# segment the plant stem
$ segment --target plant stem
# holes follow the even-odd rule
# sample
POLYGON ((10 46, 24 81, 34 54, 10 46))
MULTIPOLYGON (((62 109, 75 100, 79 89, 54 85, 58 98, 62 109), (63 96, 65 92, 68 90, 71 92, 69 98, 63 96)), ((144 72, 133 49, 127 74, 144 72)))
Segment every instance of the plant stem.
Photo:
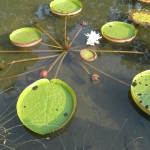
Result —
POLYGON ((99 52, 110 53, 122 53, 135 54, 146 54, 144 52, 130 51, 122 51, 116 50, 118 51, 114 50, 95 50, 95 52, 99 52))
POLYGON ((112 144, 110 148, 110 150, 111 150, 117 138, 124 126, 127 120, 127 118, 126 118, 122 126, 119 131, 112 144))
POLYGON ((41 44, 43 44, 43 45, 52 47, 62 49, 62 47, 58 46, 56 46, 48 44, 42 42, 41 44))
POLYGON ((68 52, 65 52, 59 64, 54 78, 56 78, 58 74, 58 72, 63 61, 67 53, 68 52))
POLYGON ((50 71, 57 62, 61 57, 62 55, 63 57, 63 54, 67 52, 64 51, 60 54, 59 54, 58 58, 54 61, 50 67, 49 66, 48 73, 50 72, 50 71))
POLYGON ((138 137, 134 139, 130 142, 128 142, 130 143, 126 145, 122 150, 125 150, 131 143, 140 138, 144 138, 142 137, 138 137))
POLYGON ((106 73, 96 68, 88 63, 84 61, 83 62, 92 68, 96 70, 102 74, 103 74, 110 78, 115 80, 128 86, 130 86, 130 84, 124 82, 106 73))
POLYGON ((21 53, 34 52, 32 53, 38 52, 36 53, 45 52, 61 52, 64 50, 0 50, 0 53, 21 53))
POLYGON ((76 34, 73 39, 70 43, 69 45, 71 48, 71 46, 75 39, 78 35, 82 29, 82 27, 81 27, 76 34))
POLYGON ((65 20, 64 31, 64 35, 65 45, 69 44, 67 43, 66 34, 67 34, 66 31, 67 21, 67 17, 66 15, 65 20))
MULTIPOLYGON (((94 50, 95 52, 100 53, 100 52, 105 53, 121 53, 134 54, 145 54, 145 52, 129 51, 125 51, 113 50, 94 50)), ((81 51, 79 50, 73 50, 71 51, 77 52, 81 51)))
POLYGON ((72 56, 74 55, 70 53, 70 55, 76 59, 76 60, 85 71, 89 76, 91 74, 85 66, 81 63, 79 61, 75 56, 72 56))
POLYGON ((3 80, 9 79, 21 76, 35 71, 45 68, 47 66, 44 66, 37 68, 23 73, 12 76, 7 77, 3 78, 0 78, 0 81, 3 80))
POLYGON ((37 27, 40 28, 49 38, 59 46, 62 48, 62 47, 52 36, 48 33, 40 26, 37 27))
POLYGON ((32 58, 26 59, 18 60, 7 63, 7 65, 17 63, 29 61, 32 61, 44 59, 57 57, 59 54, 55 54, 57 55, 47 56, 42 57, 32 58))

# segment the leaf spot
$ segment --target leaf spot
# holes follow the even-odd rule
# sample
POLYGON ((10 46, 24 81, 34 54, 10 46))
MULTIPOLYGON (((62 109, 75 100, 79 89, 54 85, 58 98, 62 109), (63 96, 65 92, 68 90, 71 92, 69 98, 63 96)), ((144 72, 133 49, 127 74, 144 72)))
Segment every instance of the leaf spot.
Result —
POLYGON ((37 90, 38 88, 38 86, 35 86, 31 89, 33 90, 37 90))
POLYGON ((140 96, 143 94, 140 93, 136 95, 140 96))
POLYGON ((133 82, 132 85, 134 87, 138 84, 135 82, 133 82))
POLYGON ((64 113, 65 118, 67 115, 68 117, 68 113, 64 113))

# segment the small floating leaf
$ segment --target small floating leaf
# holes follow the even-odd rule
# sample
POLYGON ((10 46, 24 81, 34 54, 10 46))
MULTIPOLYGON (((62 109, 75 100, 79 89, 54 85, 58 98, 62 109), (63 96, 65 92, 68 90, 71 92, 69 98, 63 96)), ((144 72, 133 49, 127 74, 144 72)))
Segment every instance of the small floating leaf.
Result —
POLYGON ((81 58, 87 61, 92 61, 96 60, 97 56, 96 52, 94 50, 88 49, 84 49, 80 51, 80 54, 81 58))

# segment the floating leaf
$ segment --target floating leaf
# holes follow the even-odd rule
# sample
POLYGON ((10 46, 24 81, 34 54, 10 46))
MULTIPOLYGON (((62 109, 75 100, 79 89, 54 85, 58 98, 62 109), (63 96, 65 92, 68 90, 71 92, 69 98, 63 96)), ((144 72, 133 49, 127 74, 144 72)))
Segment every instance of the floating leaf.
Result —
POLYGON ((115 22, 110 22, 105 24, 105 25, 102 26, 101 31, 103 36, 107 39, 111 41, 120 43, 132 41, 131 40, 136 36, 137 32, 137 31, 133 25, 126 23, 122 22, 118 22, 114 21, 115 22))
POLYGON ((40 79, 27 87, 21 94, 18 100, 17 105, 17 112, 20 119, 23 124, 31 130, 37 133, 42 134, 46 134, 54 131, 62 127, 70 120, 73 115, 75 111, 76 105, 76 97, 72 89, 64 82, 58 79, 53 79, 49 81, 48 79, 40 79))
POLYGON ((146 10, 133 10, 129 12, 129 18, 134 22, 137 24, 144 25, 142 26, 146 25, 150 25, 150 11, 146 10))
POLYGON ((135 76, 132 82, 131 89, 131 94, 133 98, 133 99, 138 106, 146 113, 150 115, 150 81, 149 83, 150 79, 150 70, 146 70, 146 71, 140 73, 135 76))
POLYGON ((80 54, 81 58, 87 61, 92 61, 96 60, 97 56, 96 52, 94 50, 88 49, 84 49, 80 51, 80 54))
POLYGON ((67 15, 74 15, 78 13, 82 10, 82 3, 80 1, 76 0, 55 0, 50 3, 50 8, 52 12, 58 15, 66 16, 67 15))
POLYGON ((21 28, 14 31, 10 34, 10 39, 13 44, 20 47, 27 47, 32 46, 38 43, 42 40, 42 35, 41 31, 35 28, 27 27, 23 28, 21 28))

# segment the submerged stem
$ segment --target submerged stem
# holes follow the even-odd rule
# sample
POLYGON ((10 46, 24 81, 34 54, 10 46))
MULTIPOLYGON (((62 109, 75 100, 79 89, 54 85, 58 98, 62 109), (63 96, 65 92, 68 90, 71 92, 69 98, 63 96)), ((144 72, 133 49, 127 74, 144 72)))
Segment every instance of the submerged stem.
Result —
POLYGON ((48 73, 50 72, 50 71, 57 62, 62 56, 62 55, 67 52, 64 51, 60 54, 59 54, 58 58, 54 61, 50 67, 49 66, 48 73))
POLYGON ((130 143, 126 145, 122 150, 124 150, 133 142, 138 139, 143 138, 144 137, 138 137, 134 139, 130 142, 128 142, 130 143))
POLYGON ((72 44, 82 29, 82 27, 81 27, 76 34, 71 42, 70 42, 69 46, 71 47, 72 44))
POLYGON ((37 27, 40 28, 49 38, 59 46, 62 48, 62 47, 52 36, 48 33, 40 26, 37 27))
POLYGON ((105 75, 108 77, 110 77, 110 78, 115 80, 128 86, 130 86, 130 84, 124 82, 106 73, 96 68, 88 63, 84 61, 83 62, 92 68, 105 75))
POLYGON ((38 68, 37 68, 23 73, 11 76, 3 78, 0 78, 0 81, 3 80, 9 79, 21 76, 35 71, 45 68, 47 66, 43 66, 38 68))
MULTIPOLYGON (((126 51, 112 50, 94 50, 95 52, 100 53, 121 53, 134 54, 145 54, 145 52, 131 51, 126 51)), ((77 52, 81 51, 79 50, 73 50, 71 51, 77 52)))
POLYGON ((99 52, 108 53, 122 53, 135 54, 146 54, 144 52, 132 51, 122 51, 116 50, 118 51, 114 50, 95 50, 95 52, 99 52))
POLYGON ((67 53, 66 51, 64 55, 63 55, 61 60, 59 64, 54 78, 56 78, 58 74, 58 72, 63 61, 67 53))
POLYGON ((76 60, 85 71, 89 76, 91 74, 85 66, 80 62, 79 61, 74 55, 70 53, 70 55, 76 59, 76 60))
POLYGON ((29 61, 32 61, 44 59, 57 57, 59 54, 57 54, 55 55, 49 56, 39 57, 26 59, 18 60, 7 63, 7 65, 17 63, 29 61))
POLYGON ((65 19, 64 32, 65 45, 67 45, 67 41, 66 36, 67 33, 66 32, 67 21, 67 17, 66 15, 65 19))
POLYGON ((43 45, 52 47, 62 49, 62 47, 58 46, 56 46, 48 44, 42 42, 41 44, 43 44, 43 45))
POLYGON ((117 138, 124 126, 127 120, 127 118, 126 118, 123 124, 115 138, 110 148, 110 150, 111 150, 117 138))
POLYGON ((61 52, 64 50, 0 50, 0 53, 21 53, 34 52, 32 53, 38 52, 36 53, 45 52, 61 52))

